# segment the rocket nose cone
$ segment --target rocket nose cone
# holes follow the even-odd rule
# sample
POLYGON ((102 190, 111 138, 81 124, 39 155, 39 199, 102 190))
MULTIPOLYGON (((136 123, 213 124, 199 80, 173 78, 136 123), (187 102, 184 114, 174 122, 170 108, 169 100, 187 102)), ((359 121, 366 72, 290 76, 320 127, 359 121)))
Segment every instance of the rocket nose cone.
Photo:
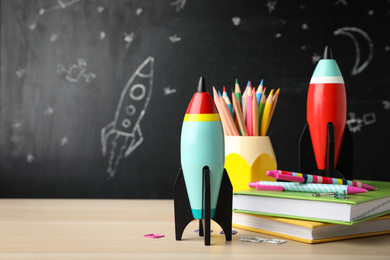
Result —
POLYGON ((204 77, 200 77, 198 85, 198 92, 207 92, 205 81, 205 78, 204 77))
POLYGON ((330 46, 327 45, 325 48, 324 52, 323 59, 333 59, 333 56, 330 46))

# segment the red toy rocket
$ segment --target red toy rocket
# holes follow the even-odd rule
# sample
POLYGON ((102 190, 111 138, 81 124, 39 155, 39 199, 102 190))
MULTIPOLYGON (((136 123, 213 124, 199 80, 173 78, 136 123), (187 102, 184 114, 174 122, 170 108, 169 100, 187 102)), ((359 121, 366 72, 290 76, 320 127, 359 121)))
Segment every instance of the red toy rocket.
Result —
POLYGON ((343 78, 339 68, 333 57, 330 49, 327 45, 324 52, 324 57, 318 62, 310 82, 307 99, 307 124, 301 137, 300 144, 300 170, 303 172, 312 172, 318 170, 325 171, 319 174, 334 177, 348 177, 352 179, 352 137, 346 124, 347 104, 346 92, 343 78))

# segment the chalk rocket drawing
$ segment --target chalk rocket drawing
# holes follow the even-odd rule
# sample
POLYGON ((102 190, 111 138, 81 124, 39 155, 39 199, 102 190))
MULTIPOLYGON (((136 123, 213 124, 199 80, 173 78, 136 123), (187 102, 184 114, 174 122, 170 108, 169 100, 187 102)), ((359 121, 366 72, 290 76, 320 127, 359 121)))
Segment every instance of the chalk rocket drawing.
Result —
POLYGON ((373 57, 373 48, 374 48, 372 40, 366 32, 358 28, 354 27, 344 27, 338 29, 334 31, 334 35, 344 35, 349 37, 352 39, 355 49, 356 54, 354 66, 353 67, 351 73, 352 76, 355 76, 360 73, 368 66, 371 61, 373 57), (360 64, 360 60, 361 56, 360 47, 359 43, 357 39, 358 36, 362 36, 365 40, 364 42, 359 42, 362 44, 367 44, 369 53, 367 58, 364 62, 360 64))
POLYGON ((111 122, 101 130, 102 154, 106 155, 108 150, 109 158, 107 172, 110 178, 114 177, 118 165, 121 159, 129 156, 144 140, 141 130, 140 123, 146 111, 152 94, 154 57, 148 57, 135 71, 126 84, 121 94, 119 102, 115 113, 114 120, 111 122))

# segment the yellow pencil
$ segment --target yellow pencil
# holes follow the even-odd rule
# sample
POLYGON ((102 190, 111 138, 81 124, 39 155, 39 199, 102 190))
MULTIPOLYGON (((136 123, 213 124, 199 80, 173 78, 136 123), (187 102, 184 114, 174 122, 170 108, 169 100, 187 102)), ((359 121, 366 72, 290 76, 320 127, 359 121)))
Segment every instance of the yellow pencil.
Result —
POLYGON ((273 91, 272 89, 266 101, 266 103, 264 109, 261 125, 260 134, 261 136, 265 136, 267 132, 269 119, 272 106, 273 91))
POLYGON ((268 122, 268 126, 266 131, 267 131, 269 126, 274 113, 275 108, 277 103, 280 90, 279 88, 275 93, 274 97, 273 95, 272 106, 269 119, 268 122))

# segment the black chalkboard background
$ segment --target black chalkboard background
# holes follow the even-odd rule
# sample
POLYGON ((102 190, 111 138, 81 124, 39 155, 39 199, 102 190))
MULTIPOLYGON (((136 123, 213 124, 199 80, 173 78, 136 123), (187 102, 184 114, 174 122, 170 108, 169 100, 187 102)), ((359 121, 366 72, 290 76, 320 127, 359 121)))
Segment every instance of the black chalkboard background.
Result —
POLYGON ((171 198, 173 184, 180 165, 180 153, 179 149, 181 125, 188 104, 196 88, 199 77, 204 76, 209 89, 214 86, 221 91, 224 85, 229 91, 237 77, 243 89, 249 79, 256 87, 263 78, 267 90, 281 88, 278 104, 268 132, 274 147, 279 169, 298 171, 298 141, 306 120, 306 95, 312 72, 326 45, 330 45, 345 79, 348 102, 348 124, 353 134, 355 155, 354 176, 359 179, 382 180, 390 181, 388 167, 390 141, 388 137, 390 112, 390 36, 390 1, 270 1, 153 0, 148 1, 68 0, 1 0, 0 165, 0 197, 107 198, 171 198), (143 137, 132 152, 119 158, 116 168, 108 173, 111 147, 116 144, 115 151, 117 156, 121 147, 127 150, 133 137, 126 141, 126 134, 118 135, 115 143, 116 131, 107 140, 107 150, 104 156, 101 134, 103 128, 113 122, 122 91, 137 69, 149 60, 141 72, 151 74, 152 84, 146 79, 146 89, 138 88, 133 94, 138 97, 151 93, 150 100, 138 125, 143 137))

